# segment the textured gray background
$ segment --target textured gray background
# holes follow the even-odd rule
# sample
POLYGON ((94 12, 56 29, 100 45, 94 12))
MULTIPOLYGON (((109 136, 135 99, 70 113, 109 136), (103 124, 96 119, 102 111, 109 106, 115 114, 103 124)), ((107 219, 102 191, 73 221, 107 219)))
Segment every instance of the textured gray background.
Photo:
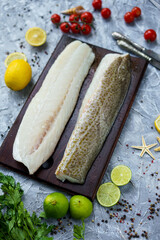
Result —
MULTIPOLYGON (((19 0, 12 1, 6 0, 0 0, 0 54, 1 58, 0 71, 0 145, 4 139, 32 89, 62 35, 61 31, 53 26, 50 20, 51 14, 56 13, 76 5, 82 5, 93 13, 95 18, 96 29, 90 36, 86 37, 77 35, 77 38, 96 45, 116 51, 122 52, 111 37, 112 31, 118 31, 124 33, 133 40, 142 45, 155 51, 160 53, 160 22, 159 18, 160 14, 160 10, 156 9, 149 1, 145 0, 140 1, 114 0, 103 1, 103 6, 111 8, 112 16, 109 20, 103 20, 98 12, 94 12, 91 5, 92 1, 78 0, 80 1, 66 0, 53 1, 19 0), (15 51, 23 52, 27 55, 28 61, 32 67, 33 74, 31 83, 24 90, 17 92, 11 91, 5 86, 4 79, 5 67, 3 63, 8 53, 11 53, 15 51), (35 48, 30 46, 25 40, 25 33, 29 27, 39 26, 46 30, 47 34, 47 42, 43 47, 35 48), (125 24, 123 17, 124 13, 131 10, 135 6, 139 6, 142 10, 142 17, 129 25, 125 24), (158 35, 156 43, 146 43, 143 37, 144 31, 150 28, 155 29, 158 35)), ((140 151, 131 149, 131 145, 141 145, 141 136, 143 135, 147 144, 155 143, 158 133, 154 127, 154 121, 160 113, 159 101, 160 83, 159 71, 149 65, 146 72, 129 115, 102 182, 106 182, 110 180, 110 175, 112 168, 119 164, 127 164, 131 169, 133 174, 131 183, 126 186, 121 188, 121 204, 126 199, 129 203, 121 207, 121 211, 116 210, 120 206, 114 206, 113 209, 106 209, 100 206, 95 199, 93 213, 86 221, 86 239, 104 239, 115 240, 128 239, 127 233, 131 224, 131 218, 135 218, 134 225, 134 229, 140 235, 139 239, 145 239, 142 235, 143 231, 147 231, 149 240, 160 240, 159 216, 153 213, 154 219, 148 220, 150 204, 157 202, 155 206, 156 209, 160 207, 160 203, 156 200, 160 185, 158 180, 160 177, 160 152, 155 152, 151 150, 156 159, 153 163, 151 157, 145 154, 143 158, 139 157, 140 151), (120 219, 125 213, 126 219, 120 223, 120 219), (128 213, 124 211, 130 203, 130 208, 128 213), (137 216, 137 212, 141 214, 141 216, 137 216), (108 219, 108 223, 104 222, 108 219)), ((57 191, 55 188, 16 173, 1 166, 0 171, 7 174, 14 176, 16 180, 20 182, 25 193, 24 197, 25 207, 31 212, 34 210, 38 213, 43 210, 42 205, 44 198, 51 192, 57 191)), ((73 224, 80 222, 69 219, 69 213, 60 226, 65 226, 65 231, 61 230, 53 237, 56 239, 73 239, 72 234, 73 224)), ((57 220, 51 220, 50 222, 57 225, 57 220)), ((65 194, 69 200, 71 195, 65 194)))

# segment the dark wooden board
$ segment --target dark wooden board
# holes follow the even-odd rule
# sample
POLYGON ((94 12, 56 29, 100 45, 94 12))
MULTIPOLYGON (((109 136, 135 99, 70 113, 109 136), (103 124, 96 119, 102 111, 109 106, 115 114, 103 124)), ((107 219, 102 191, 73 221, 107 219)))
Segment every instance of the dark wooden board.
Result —
MULTIPOLYGON (((31 177, 38 180, 38 181, 42 180, 53 185, 53 186, 58 188, 71 194, 81 194, 93 200, 103 177, 116 144, 134 99, 140 83, 147 66, 147 62, 141 58, 131 57, 132 67, 132 77, 130 87, 122 107, 121 108, 109 134, 107 137, 102 149, 97 157, 88 173, 85 183, 82 185, 78 184, 74 184, 67 181, 63 183, 57 179, 55 175, 55 171, 57 167, 63 156, 64 151, 67 143, 75 125, 78 114, 82 101, 87 90, 93 77, 95 71, 97 67, 104 55, 112 52, 112 51, 95 46, 91 45, 96 57, 95 61, 90 70, 82 86, 77 104, 71 117, 68 122, 62 135, 53 154, 49 160, 33 175, 31 177)), ((39 89, 47 73, 57 57, 67 44, 71 42, 76 39, 63 36, 57 46, 50 58, 38 80, 33 90, 29 96, 20 113, 14 123, 3 143, 0 149, 0 163, 4 164, 5 166, 10 167, 28 176, 28 171, 26 167, 22 164, 14 160, 12 156, 12 149, 16 134, 27 107, 32 99, 39 89)))

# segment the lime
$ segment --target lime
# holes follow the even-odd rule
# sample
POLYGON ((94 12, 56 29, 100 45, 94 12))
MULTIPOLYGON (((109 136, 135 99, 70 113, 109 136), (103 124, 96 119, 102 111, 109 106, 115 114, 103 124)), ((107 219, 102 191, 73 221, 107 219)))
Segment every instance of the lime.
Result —
POLYGON ((41 28, 37 27, 33 27, 33 28, 28 29, 28 31, 27 31, 25 36, 26 40, 30 45, 35 46, 39 46, 43 45, 46 41, 46 32, 41 28))
POLYGON ((112 182, 118 186, 122 186, 127 184, 131 179, 132 173, 130 169, 131 168, 126 167, 128 166, 123 165, 119 165, 117 166, 112 170, 111 174, 111 178, 112 182))
POLYGON ((121 193, 120 194, 120 189, 114 184, 110 182, 109 182, 102 184, 99 188, 97 194, 97 199, 100 204, 105 207, 110 207, 114 205, 119 201, 121 193))
POLYGON ((67 212, 69 207, 69 203, 67 198, 66 198, 64 194, 56 192, 49 194, 45 199, 43 204, 44 210, 45 213, 47 218, 61 218, 65 216, 67 212))
POLYGON ((27 86, 31 79, 32 73, 31 67, 30 66, 27 62, 22 59, 16 59, 18 60, 14 60, 9 64, 7 69, 6 70, 4 78, 5 78, 5 82, 8 88, 9 88, 15 91, 21 90, 25 88, 27 86))
POLYGON ((85 197, 81 195, 76 195, 72 197, 71 196, 70 203, 70 213, 72 218, 77 219, 84 219, 90 216, 92 212, 93 208, 92 202, 86 197, 85 197))
POLYGON ((10 63, 14 60, 19 59, 24 59, 22 60, 27 61, 27 56, 26 58, 25 54, 19 52, 15 52, 10 54, 9 54, 5 60, 5 67, 7 68, 10 63))
POLYGON ((156 130, 160 133, 160 114, 154 122, 156 130))

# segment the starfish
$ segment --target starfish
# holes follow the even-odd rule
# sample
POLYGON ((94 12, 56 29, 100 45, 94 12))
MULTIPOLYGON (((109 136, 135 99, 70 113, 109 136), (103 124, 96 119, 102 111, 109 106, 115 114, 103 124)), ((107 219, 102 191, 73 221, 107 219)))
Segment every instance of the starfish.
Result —
MULTIPOLYGON (((154 151, 160 151, 160 146, 156 148, 155 147, 154 151)), ((160 143, 160 137, 157 137, 158 142, 160 143)))
POLYGON ((143 156, 145 152, 149 154, 154 160, 155 158, 152 154, 149 149, 157 145, 157 143, 149 145, 146 145, 143 135, 142 137, 142 142, 143 146, 132 146, 130 147, 142 150, 140 154, 140 158, 141 157, 143 156))

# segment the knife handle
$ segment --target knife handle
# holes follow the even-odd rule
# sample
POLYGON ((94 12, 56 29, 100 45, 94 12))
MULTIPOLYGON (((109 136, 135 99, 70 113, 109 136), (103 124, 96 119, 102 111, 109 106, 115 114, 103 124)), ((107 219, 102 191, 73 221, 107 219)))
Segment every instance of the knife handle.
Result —
POLYGON ((150 62, 151 60, 151 58, 135 48, 134 47, 123 40, 117 40, 117 44, 121 47, 128 51, 132 52, 132 53, 141 57, 144 58, 150 62))
POLYGON ((118 32, 113 32, 112 34, 113 38, 117 40, 121 40, 125 41, 130 44, 138 50, 140 51, 144 51, 145 49, 145 48, 130 40, 130 39, 118 32))

